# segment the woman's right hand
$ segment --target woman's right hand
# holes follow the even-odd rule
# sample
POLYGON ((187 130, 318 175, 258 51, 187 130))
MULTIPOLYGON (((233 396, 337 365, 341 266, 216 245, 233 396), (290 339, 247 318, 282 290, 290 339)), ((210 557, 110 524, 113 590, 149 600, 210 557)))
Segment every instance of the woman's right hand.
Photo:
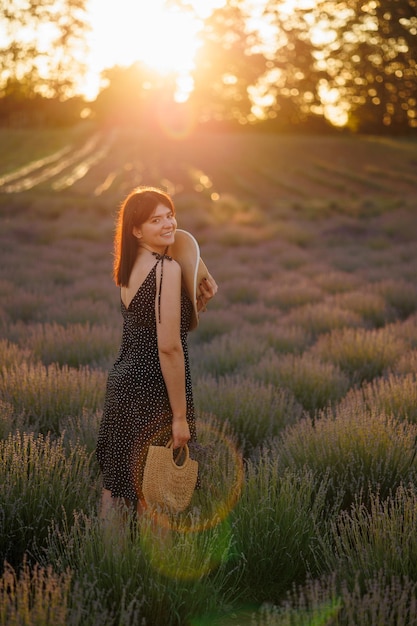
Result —
POLYGON ((185 418, 174 418, 172 424, 172 429, 173 449, 183 447, 187 444, 190 439, 190 432, 188 423, 185 418))
POLYGON ((201 283, 199 284, 200 294, 197 299, 197 311, 205 311, 207 303, 215 296, 218 290, 218 286, 213 277, 210 274, 208 277, 203 279, 201 283))

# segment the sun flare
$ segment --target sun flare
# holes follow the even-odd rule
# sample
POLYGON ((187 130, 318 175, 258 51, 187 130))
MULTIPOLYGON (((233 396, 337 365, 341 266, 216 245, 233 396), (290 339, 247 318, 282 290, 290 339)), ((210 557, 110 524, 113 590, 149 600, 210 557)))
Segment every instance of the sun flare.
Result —
POLYGON ((187 78, 194 66, 194 59, 199 45, 198 36, 201 24, 197 5, 194 12, 173 5, 168 6, 164 0, 158 0, 134 2, 130 0, 117 0, 117 13, 114 9, 114 3, 101 0, 90 0, 89 6, 92 31, 90 38, 91 56, 89 65, 91 69, 88 81, 88 87, 92 95, 98 90, 98 73, 104 68, 117 65, 128 66, 138 61, 143 63, 160 74, 175 73, 178 77, 178 91, 182 92, 183 100, 193 87, 187 78))

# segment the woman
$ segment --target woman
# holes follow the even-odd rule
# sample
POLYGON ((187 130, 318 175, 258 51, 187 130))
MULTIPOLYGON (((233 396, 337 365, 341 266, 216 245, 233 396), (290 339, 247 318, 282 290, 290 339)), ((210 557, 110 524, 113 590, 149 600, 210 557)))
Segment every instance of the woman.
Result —
POLYGON ((217 285, 209 274, 199 285, 198 302, 195 294, 188 295, 184 288, 181 265, 166 252, 174 248, 177 225, 174 206, 170 196, 157 188, 143 187, 134 190, 125 200, 120 209, 115 238, 114 280, 121 289, 121 310, 123 317, 123 333, 119 355, 109 374, 103 416, 98 436, 97 457, 103 477, 101 516, 105 518, 115 504, 135 504, 139 515, 145 507, 141 486, 148 445, 165 445, 172 436, 174 449, 196 438, 193 400, 187 346, 187 334, 192 324, 193 315, 204 307, 217 291, 217 285))

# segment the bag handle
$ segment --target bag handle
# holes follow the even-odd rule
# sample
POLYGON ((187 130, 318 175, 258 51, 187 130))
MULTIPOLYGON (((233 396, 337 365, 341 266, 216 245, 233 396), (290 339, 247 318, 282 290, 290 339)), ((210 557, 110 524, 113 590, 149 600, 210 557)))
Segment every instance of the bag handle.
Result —
POLYGON ((167 448, 172 449, 172 461, 175 466, 179 469, 181 469, 185 467, 188 463, 190 457, 189 454, 189 449, 188 444, 184 444, 186 445, 180 447, 178 453, 175 458, 174 455, 173 440, 174 439, 170 438, 166 445, 167 448), (184 462, 180 465, 178 465, 176 461, 178 460, 184 451, 185 451, 185 457, 184 462))

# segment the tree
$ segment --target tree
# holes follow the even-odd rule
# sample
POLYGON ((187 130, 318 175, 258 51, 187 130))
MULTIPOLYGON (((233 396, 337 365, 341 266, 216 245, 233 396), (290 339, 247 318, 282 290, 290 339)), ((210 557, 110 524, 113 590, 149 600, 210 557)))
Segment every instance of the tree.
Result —
POLYGON ((244 12, 242 0, 231 0, 224 8, 216 10, 206 19, 204 30, 201 35, 202 44, 197 54, 196 69, 193 76, 194 82, 194 90, 190 99, 201 122, 216 121, 233 121, 243 124, 256 119, 252 111, 253 102, 250 95, 250 89, 266 69, 266 60, 263 54, 255 51, 259 40, 255 32, 249 29, 247 23, 248 15, 244 12))
POLYGON ((65 99, 75 91, 77 82, 85 70, 83 59, 85 55, 85 35, 88 28, 86 8, 87 0, 0 0, 0 11, 2 15, 2 39, 5 43, 0 49, 0 95, 6 89, 9 82, 29 81, 34 91, 48 97, 65 99))
POLYGON ((303 125, 314 117, 313 113, 323 114, 317 89, 320 73, 316 66, 315 47, 310 38, 310 30, 312 9, 289 14, 282 10, 282 2, 265 0, 262 14, 258 13, 260 4, 256 7, 247 0, 229 0, 225 7, 217 10, 206 20, 202 38, 203 44, 198 54, 194 78, 195 88, 192 98, 203 120, 235 120, 242 124, 270 119, 268 128, 283 129, 293 125, 303 125))
POLYGON ((329 76, 328 87, 337 89, 341 99, 350 104, 349 125, 354 130, 370 132, 405 132, 417 127, 417 0, 370 0, 366 2, 358 0, 346 2, 326 2, 323 11, 323 17, 334 30, 337 36, 325 51, 322 61, 326 65, 329 76))
POLYGON ((100 122, 111 125, 138 125, 149 130, 155 128, 160 108, 167 103, 172 103, 174 98, 175 84, 175 76, 161 77, 150 68, 139 62, 137 62, 128 67, 122 67, 116 66, 103 71, 102 76, 107 85, 101 91, 92 105, 92 109, 96 117, 100 122))
POLYGON ((312 41, 312 28, 317 20, 318 7, 321 2, 312 2, 310 8, 289 7, 284 1, 270 0, 265 4, 264 17, 275 30, 267 55, 268 59, 268 72, 260 80, 260 85, 264 84, 265 93, 269 95, 270 102, 266 112, 268 118, 276 118, 278 126, 298 125, 303 124, 315 114, 322 117, 324 111, 322 107, 318 89, 323 72, 317 65, 317 54, 320 47, 312 41))
MULTIPOLYGON (((54 57, 49 56, 49 69, 47 81, 48 92, 58 98, 73 95, 77 80, 85 74, 87 67, 84 60, 87 52, 86 34, 89 29, 86 19, 86 0, 66 0, 61 2, 61 9, 56 13, 55 24, 58 33, 54 43, 56 51, 54 57)), ((57 8, 57 2, 53 6, 57 8)))

